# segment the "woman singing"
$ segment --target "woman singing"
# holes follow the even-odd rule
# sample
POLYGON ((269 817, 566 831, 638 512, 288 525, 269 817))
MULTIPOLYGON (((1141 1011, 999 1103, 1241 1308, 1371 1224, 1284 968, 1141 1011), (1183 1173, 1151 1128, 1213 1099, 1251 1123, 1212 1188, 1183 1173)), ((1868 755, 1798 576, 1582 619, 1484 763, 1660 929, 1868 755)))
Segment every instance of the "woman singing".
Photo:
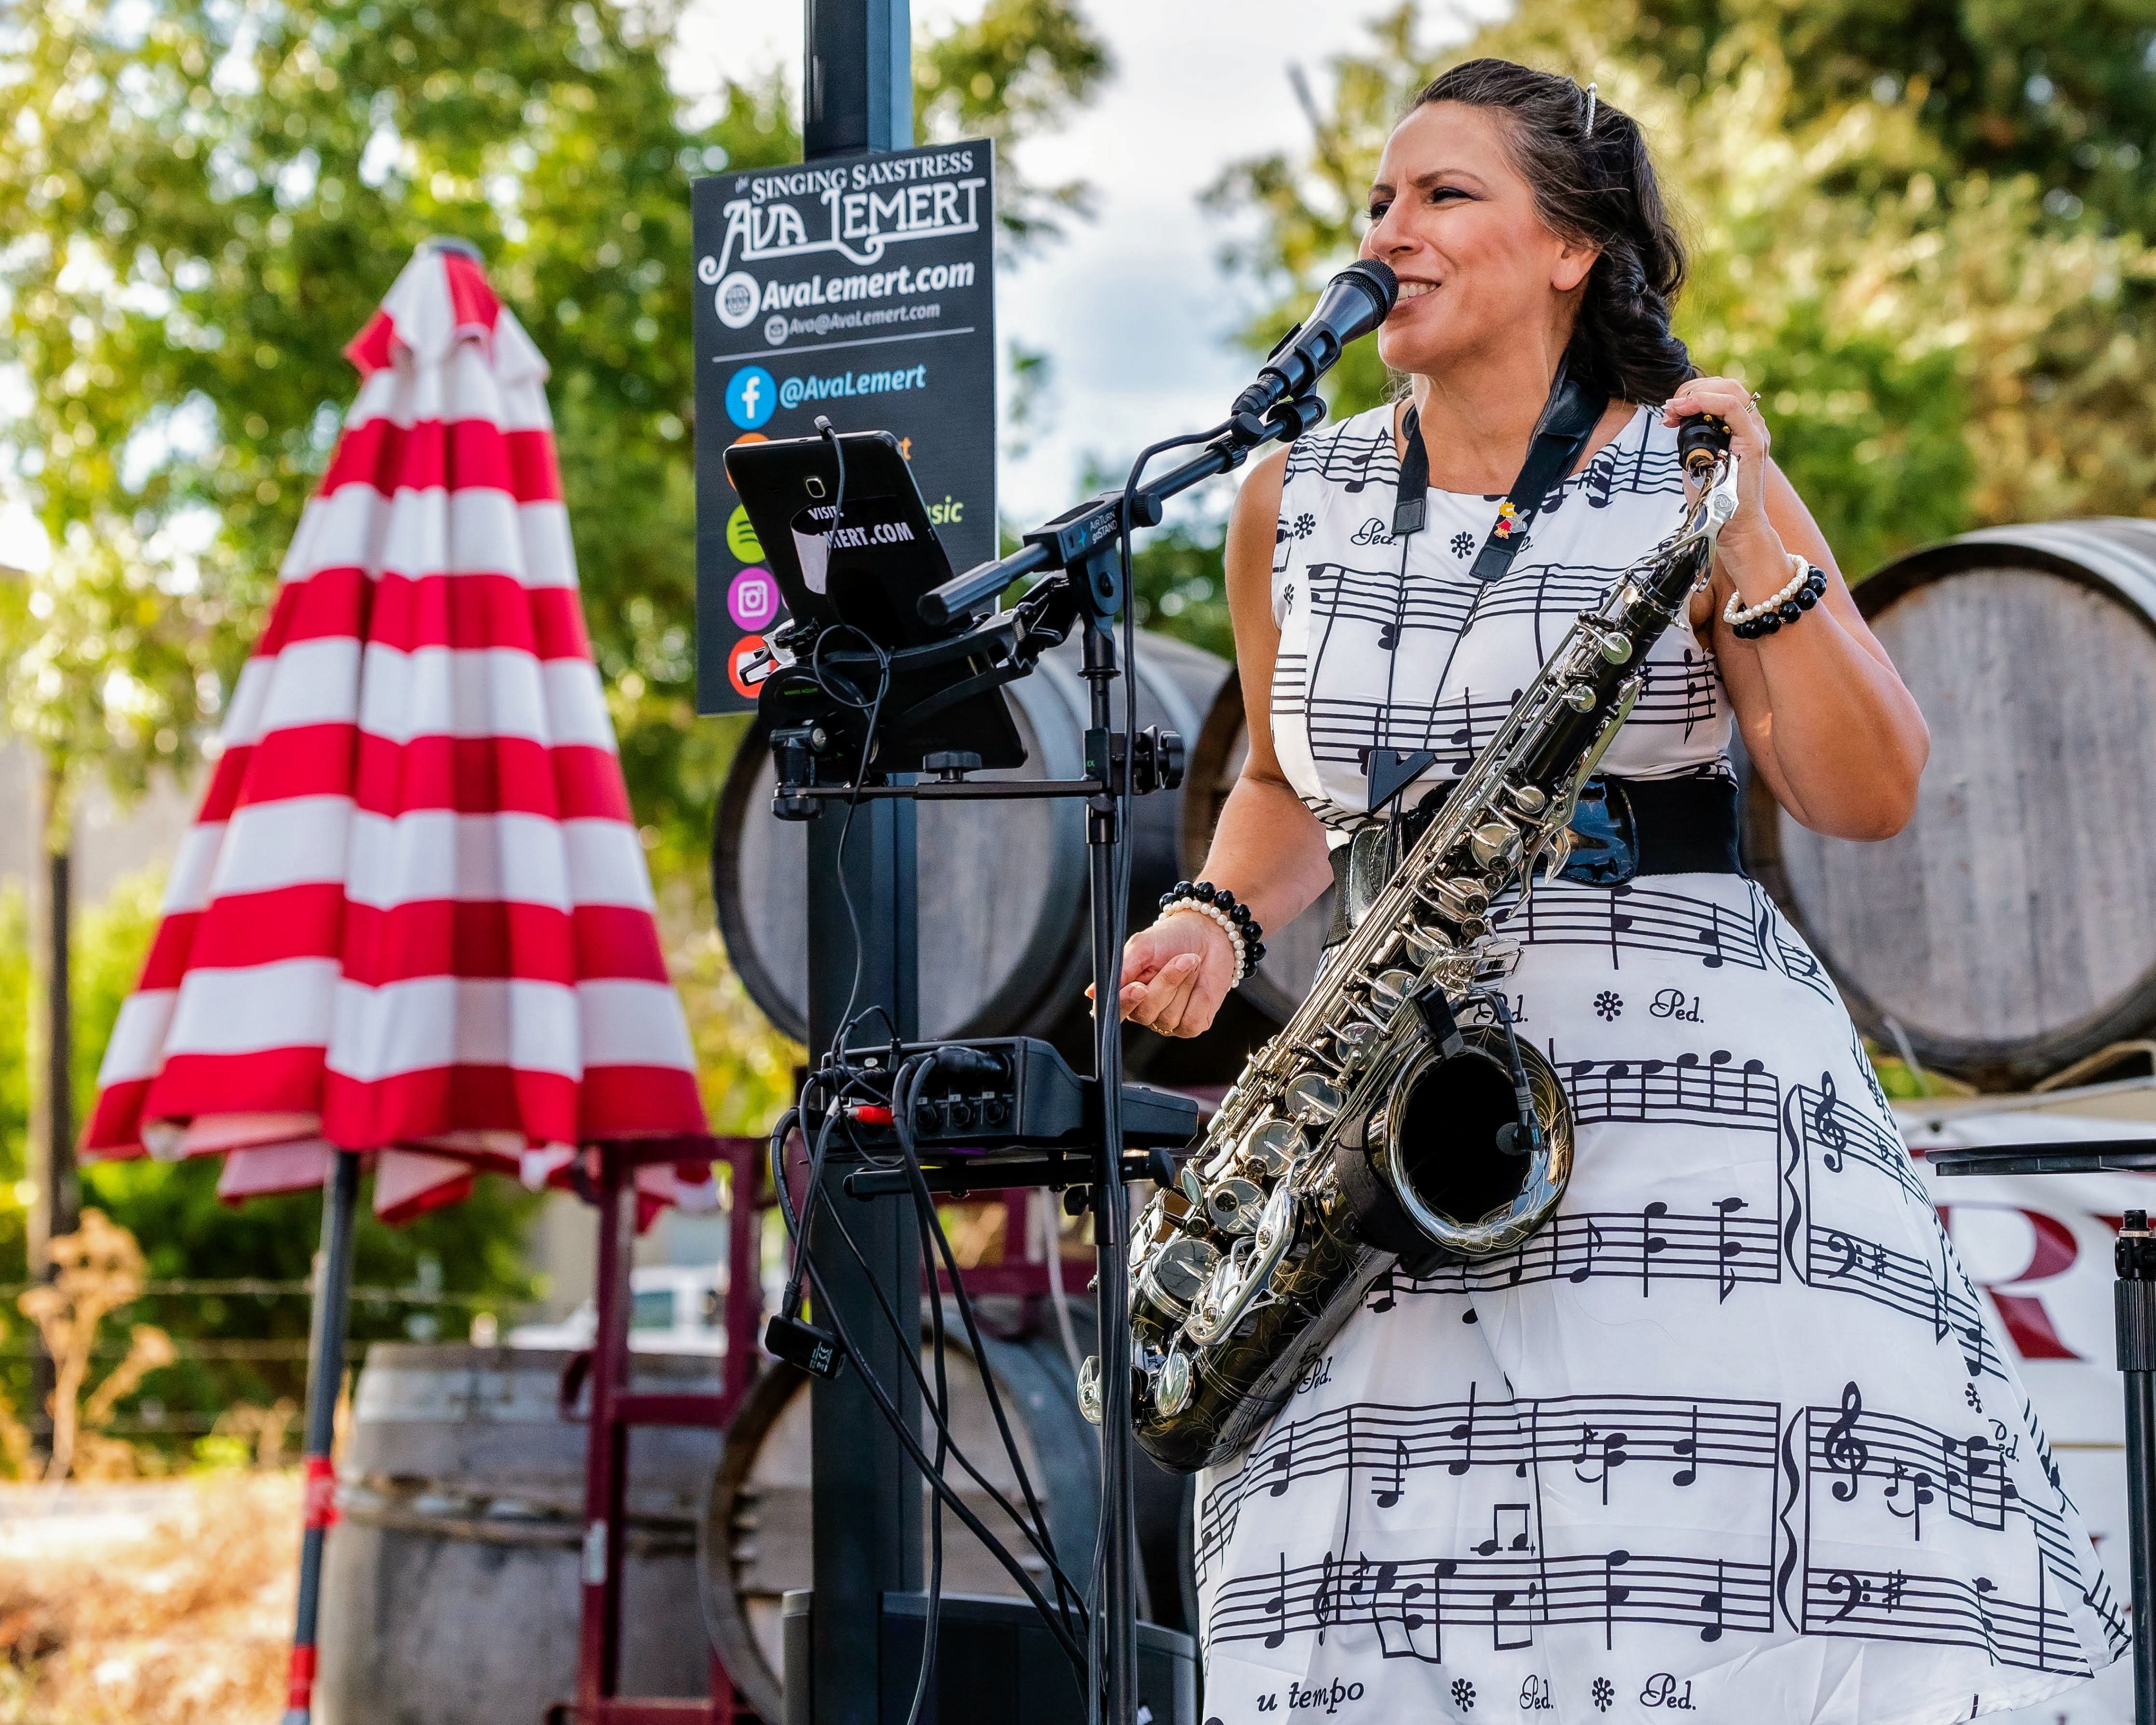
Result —
MULTIPOLYGON (((1696 375, 1669 320, 1686 264, 1636 123, 1567 79, 1484 59, 1438 77, 1390 136, 1373 189, 1363 250, 1400 279, 1378 350, 1410 385, 1400 399, 1307 436, 1255 468, 1235 507, 1226 561, 1251 749, 1211 848, 1205 878, 1279 927, 1321 895, 1356 832, 1414 816, 1479 749, 1576 614, 1681 518, 1677 429, 1701 413, 1727 420, 1740 460, 1740 508, 1722 532, 1712 582, 1649 656, 1644 693, 1583 801, 1581 849, 1502 930, 1523 947, 1505 988, 1517 1022, 1563 1076, 1579 1125, 1571 1186, 1548 1228, 1507 1257, 1382 1279, 1263 1437, 1238 1463, 1201 1476, 1196 1522, 1211 1716, 1233 1725, 1275 1714, 1368 1721, 1703 1719, 1718 1725, 1927 1725, 2023 1706, 2056 1693, 2120 1655, 2123 1625, 2009 1357, 1918 1183, 1850 1020, 1820 964, 1738 864, 1730 723, 1781 806, 1818 832, 1879 840, 1909 820, 1929 739, 1914 703, 1860 617, 1807 507, 1772 463, 1758 399, 1737 381, 1696 375), (1538 425, 1570 400, 1577 456, 1517 494, 1538 425), (1430 760, 1399 798, 1371 797, 1372 751, 1430 760), (1395 504, 1423 486, 1420 527, 1395 504)), ((1124 1015, 1171 1035, 1205 1030, 1236 973, 1239 935, 1179 904, 1127 945, 1124 1015)))

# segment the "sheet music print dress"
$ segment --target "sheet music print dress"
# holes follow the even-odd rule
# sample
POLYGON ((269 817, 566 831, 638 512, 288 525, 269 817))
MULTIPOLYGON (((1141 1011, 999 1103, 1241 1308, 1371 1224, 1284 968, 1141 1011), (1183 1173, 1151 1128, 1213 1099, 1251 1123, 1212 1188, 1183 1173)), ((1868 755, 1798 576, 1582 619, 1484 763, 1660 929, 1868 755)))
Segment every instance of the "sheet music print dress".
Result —
MULTIPOLYGON (((1658 1721, 1687 1717, 1726 1725, 1917 1725, 2011 1708, 2055 1694, 2120 1655, 2126 1628, 2009 1357, 1917 1183, 1848 1017, 1815 958, 1754 883, 1734 875, 1651 876, 1614 890, 1551 883, 1512 927, 1526 950, 1509 989, 1518 1022, 1564 1075, 1581 1125, 1574 1174, 1554 1223, 1515 1254, 1419 1279, 1383 1280, 1243 1461, 1200 1478, 1196 1531, 1210 1719, 1658 1721)), ((1430 780, 1460 770, 1575 614, 1681 514, 1674 435, 1646 410, 1545 502, 1508 577, 1478 596, 1467 574, 1499 500, 1431 492, 1429 525, 1401 552, 1387 540, 1398 475, 1386 409, 1298 442, 1286 467, 1273 584, 1282 638, 1274 691, 1274 737, 1287 776, 1338 840, 1365 817, 1364 751, 1374 744, 1437 750, 1430 780)), ((1629 776, 1725 771, 1729 715, 1712 659, 1681 625, 1650 655, 1645 693, 1606 762, 1629 776)))

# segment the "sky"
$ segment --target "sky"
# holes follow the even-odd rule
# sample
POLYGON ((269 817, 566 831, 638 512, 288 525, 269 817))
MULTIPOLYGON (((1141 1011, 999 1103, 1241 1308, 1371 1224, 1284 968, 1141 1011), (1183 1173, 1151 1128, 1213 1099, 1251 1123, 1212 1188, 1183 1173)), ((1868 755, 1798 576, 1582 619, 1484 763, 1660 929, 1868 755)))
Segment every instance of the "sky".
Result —
MULTIPOLYGON (((1002 461, 1000 508, 1015 526, 1041 521, 1075 500, 1088 459, 1119 464, 1158 438, 1216 423, 1257 362, 1232 339, 1257 305, 1248 286, 1225 275, 1216 259, 1231 229, 1201 209, 1199 194, 1233 161, 1307 147, 1310 130, 1292 95, 1286 69, 1299 60, 1323 99, 1328 58, 1366 43, 1365 23, 1392 8, 1380 0, 1083 0, 1085 13, 1109 44, 1119 70, 1096 100, 1063 131, 1024 146, 1023 163, 1037 183, 1086 178, 1096 189, 1096 219, 1068 225, 1065 238, 998 272, 998 335, 1051 355, 1053 417, 1028 456, 1002 461)), ((798 8, 774 0, 690 0, 675 70, 677 85, 695 93, 724 72, 737 76, 783 59, 798 90, 801 47, 798 8)), ((915 0, 916 29, 978 13, 978 0, 915 0)))

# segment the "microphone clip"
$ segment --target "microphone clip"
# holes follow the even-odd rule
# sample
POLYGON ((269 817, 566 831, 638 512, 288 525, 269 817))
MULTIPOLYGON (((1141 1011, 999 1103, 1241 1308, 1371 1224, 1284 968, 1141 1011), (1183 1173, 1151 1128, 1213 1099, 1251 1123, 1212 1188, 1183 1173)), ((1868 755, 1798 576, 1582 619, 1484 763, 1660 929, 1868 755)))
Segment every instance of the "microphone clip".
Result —
POLYGON ((1276 439, 1291 444, 1322 420, 1328 411, 1323 399, 1312 393, 1283 400, 1263 415, 1240 404, 1231 415, 1225 440, 1236 449, 1254 449, 1276 439))

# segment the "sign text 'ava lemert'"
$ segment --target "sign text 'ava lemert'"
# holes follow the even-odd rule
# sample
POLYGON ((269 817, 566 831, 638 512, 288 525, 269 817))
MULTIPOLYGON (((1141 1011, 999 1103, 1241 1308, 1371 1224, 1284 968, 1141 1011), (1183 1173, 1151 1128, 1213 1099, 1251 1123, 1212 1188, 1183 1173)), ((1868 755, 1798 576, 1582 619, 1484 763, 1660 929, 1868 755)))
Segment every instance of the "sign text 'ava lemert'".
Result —
POLYGON ((724 474, 723 451, 734 439, 810 435, 819 413, 841 431, 888 430, 910 465, 952 567, 962 570, 993 554, 995 513, 995 353, 993 322, 993 167, 991 145, 977 141, 702 178, 692 188, 696 260, 699 706, 703 712, 741 711, 754 703, 755 673, 741 672, 780 620, 764 603, 760 554, 732 543, 725 527, 740 504, 724 474))

